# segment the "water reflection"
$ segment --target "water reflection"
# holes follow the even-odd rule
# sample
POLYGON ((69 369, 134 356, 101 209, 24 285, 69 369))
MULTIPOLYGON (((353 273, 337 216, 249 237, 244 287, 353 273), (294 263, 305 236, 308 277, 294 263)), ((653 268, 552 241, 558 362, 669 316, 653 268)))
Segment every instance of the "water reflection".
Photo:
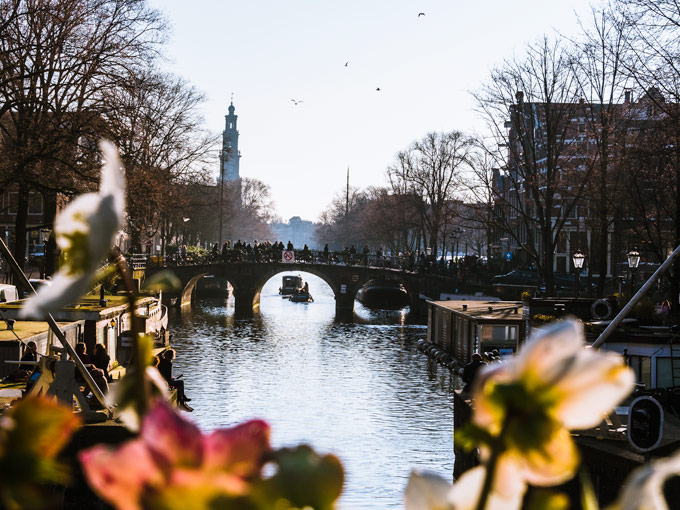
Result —
POLYGON ((264 417, 272 426, 272 441, 277 446, 307 442, 320 452, 333 452, 341 458, 347 472, 345 491, 341 500, 340 508, 401 508, 403 488, 412 467, 427 468, 449 478, 453 468, 452 439, 452 379, 448 371, 431 364, 415 347, 416 340, 425 336, 425 327, 409 324, 405 311, 370 311, 357 303, 354 323, 336 322, 333 292, 321 279, 303 273, 315 299, 314 303, 293 303, 279 297, 280 275, 269 281, 262 291, 260 312, 250 319, 239 319, 234 314, 233 304, 222 300, 200 300, 195 308, 172 318, 173 344, 178 353, 175 371, 183 374, 195 411, 191 417, 205 430, 233 424, 254 417, 264 417))

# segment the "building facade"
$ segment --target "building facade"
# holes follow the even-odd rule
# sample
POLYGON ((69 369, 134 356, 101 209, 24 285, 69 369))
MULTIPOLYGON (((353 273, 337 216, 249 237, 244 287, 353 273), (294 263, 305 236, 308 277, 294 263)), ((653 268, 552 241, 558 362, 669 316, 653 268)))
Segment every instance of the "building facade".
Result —
POLYGON ((516 103, 511 106, 507 123, 507 154, 505 167, 493 170, 492 181, 494 201, 491 213, 495 227, 490 236, 490 254, 505 266, 534 269, 534 260, 539 259, 539 270, 560 273, 572 272, 571 257, 577 249, 586 254, 588 271, 595 275, 604 274, 608 279, 617 273, 617 264, 625 259, 625 254, 631 247, 646 242, 630 230, 630 223, 640 223, 640 213, 632 210, 626 202, 625 184, 629 172, 639 172, 639 165, 631 165, 631 149, 639 140, 639 132, 656 130, 665 117, 653 106, 663 101, 655 90, 649 90, 634 102, 628 91, 622 104, 595 104, 582 101, 571 103, 547 103, 526 101, 522 92, 516 93, 516 103))

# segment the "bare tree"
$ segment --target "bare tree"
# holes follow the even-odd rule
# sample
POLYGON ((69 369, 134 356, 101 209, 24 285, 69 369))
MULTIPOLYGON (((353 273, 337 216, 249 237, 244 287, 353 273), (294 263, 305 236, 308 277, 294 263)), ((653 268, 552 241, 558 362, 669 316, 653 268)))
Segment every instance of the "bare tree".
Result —
POLYGON ((96 146, 92 141, 101 134, 101 91, 116 86, 120 76, 137 67, 143 67, 151 61, 162 37, 164 25, 157 12, 147 7, 143 0, 101 0, 90 2, 75 0, 0 0, 0 13, 10 15, 0 27, 0 98, 0 129, 2 149, 2 186, 15 186, 18 192, 14 254, 23 264, 29 194, 32 189, 48 192, 76 193, 96 181, 96 146))
POLYGON ((398 153, 394 164, 388 168, 388 177, 393 189, 414 195, 421 199, 417 203, 424 232, 428 235, 426 245, 431 248, 433 254, 437 254, 438 248, 444 241, 441 237, 441 229, 445 222, 447 203, 453 200, 462 187, 460 178, 464 169, 469 163, 468 159, 472 146, 472 140, 456 130, 449 133, 429 133, 421 140, 415 142, 405 150, 398 153))
POLYGON ((141 71, 133 75, 128 75, 117 88, 107 92, 104 97, 106 123, 111 137, 119 146, 126 169, 128 184, 127 204, 128 222, 126 228, 130 236, 133 249, 138 249, 153 235, 169 229, 168 220, 181 225, 184 217, 189 217, 181 211, 190 204, 191 196, 183 196, 182 191, 190 184, 208 185, 211 178, 207 169, 214 158, 213 149, 217 142, 217 137, 202 130, 203 120, 198 110, 204 99, 203 95, 181 78, 151 71, 141 71))
POLYGON ((494 164, 478 170, 481 180, 491 186, 492 202, 486 202, 488 218, 495 225, 494 240, 499 250, 506 247, 498 245, 501 239, 511 240, 539 270, 549 291, 554 291, 554 252, 566 248, 562 245, 564 225, 582 197, 585 183, 589 177, 589 170, 580 168, 578 150, 571 137, 576 127, 572 122, 578 103, 578 91, 570 56, 566 50, 564 41, 545 38, 528 46, 523 57, 509 60, 492 71, 490 78, 474 96, 479 110, 486 121, 489 134, 479 145, 485 152, 485 162, 494 164))
POLYGON ((573 63, 577 92, 583 100, 577 111, 579 125, 576 136, 583 165, 591 169, 591 177, 587 182, 583 201, 578 204, 574 220, 579 228, 571 233, 572 252, 577 248, 589 254, 589 272, 595 270, 598 275, 598 294, 602 297, 608 269, 616 262, 616 249, 612 250, 612 243, 615 219, 621 217, 625 179, 621 179, 621 160, 626 148, 631 117, 631 95, 627 88, 631 80, 624 72, 631 32, 622 15, 614 10, 593 8, 588 23, 582 23, 583 31, 582 37, 573 44, 573 63), (592 233, 589 246, 586 237, 587 231, 592 233))

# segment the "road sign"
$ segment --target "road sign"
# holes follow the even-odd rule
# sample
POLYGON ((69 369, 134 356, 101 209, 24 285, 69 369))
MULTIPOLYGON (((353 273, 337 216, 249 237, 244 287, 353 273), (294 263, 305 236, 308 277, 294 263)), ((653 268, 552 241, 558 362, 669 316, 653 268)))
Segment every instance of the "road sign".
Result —
POLYGON ((295 262, 295 258, 294 251, 292 250, 284 250, 282 254, 282 262, 285 263, 293 263, 295 262))
POLYGON ((512 252, 508 251, 506 253, 505 251, 505 256, 504 256, 506 261, 508 261, 508 262, 512 260, 512 252))

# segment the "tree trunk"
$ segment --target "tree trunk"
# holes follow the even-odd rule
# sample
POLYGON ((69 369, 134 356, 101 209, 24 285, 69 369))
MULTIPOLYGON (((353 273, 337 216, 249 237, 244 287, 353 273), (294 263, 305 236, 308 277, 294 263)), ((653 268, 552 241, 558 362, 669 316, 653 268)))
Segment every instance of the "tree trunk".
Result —
POLYGON ((44 224, 52 231, 45 242, 44 259, 44 270, 45 276, 51 276, 57 271, 57 250, 56 237, 53 230, 57 210, 56 193, 52 192, 45 192, 43 195, 44 208, 43 219, 44 224))
POLYGON ((27 244, 26 241, 26 232, 29 201, 28 199, 29 191, 28 187, 24 181, 19 183, 17 210, 15 222, 15 244, 13 254, 22 271, 25 267, 25 257, 27 244))

